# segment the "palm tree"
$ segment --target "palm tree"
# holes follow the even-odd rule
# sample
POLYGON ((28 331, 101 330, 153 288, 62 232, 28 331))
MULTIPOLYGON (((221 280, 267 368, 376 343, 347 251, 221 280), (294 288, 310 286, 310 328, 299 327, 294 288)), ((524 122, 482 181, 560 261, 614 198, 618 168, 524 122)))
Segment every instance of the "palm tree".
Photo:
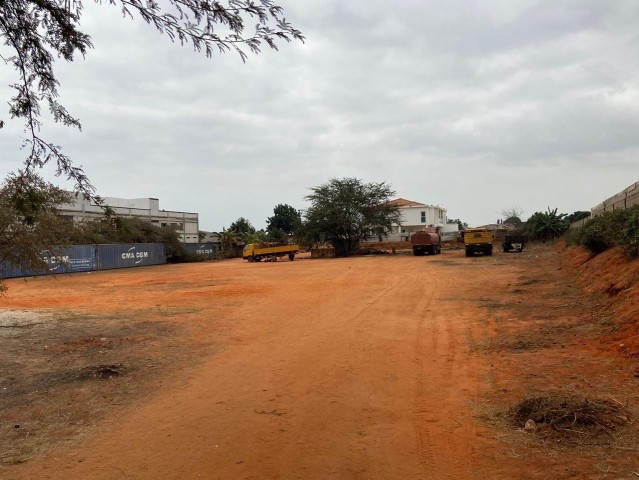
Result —
POLYGON ((566 218, 567 213, 557 214, 557 207, 553 211, 548 207, 547 212, 537 212, 530 217, 527 222, 527 228, 532 239, 544 241, 560 237, 569 228, 570 224, 566 218))

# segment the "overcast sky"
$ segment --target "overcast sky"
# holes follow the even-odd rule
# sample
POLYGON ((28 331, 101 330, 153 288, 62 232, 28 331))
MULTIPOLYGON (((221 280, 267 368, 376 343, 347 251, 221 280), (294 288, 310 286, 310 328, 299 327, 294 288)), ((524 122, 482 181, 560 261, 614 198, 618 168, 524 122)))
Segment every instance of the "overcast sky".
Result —
MULTIPOLYGON (((418 0, 289 0, 277 2, 285 8, 285 18, 306 35, 306 43, 281 44, 279 52, 265 51, 259 56, 250 54, 245 65, 236 53, 209 58, 173 43, 142 21, 122 18, 118 8, 86 2, 81 28, 92 36, 94 47, 84 60, 57 64, 62 103, 83 122, 82 132, 48 124, 41 133, 82 165, 101 196, 126 198, 159 197, 161 209, 200 213, 200 229, 218 231, 242 216, 261 229, 279 202, 304 210, 309 189, 335 177, 356 177, 368 182, 388 182, 401 198, 446 207, 449 216, 476 225, 495 222, 506 208, 521 207, 524 218, 550 207, 566 213, 589 209, 639 179, 639 3, 634 0, 514 1, 418 0)), ((0 132, 0 173, 4 177, 24 160, 22 123, 9 119, 6 101, 14 93, 6 86, 15 80, 15 71, 0 64, 0 117, 7 124, 0 132)))

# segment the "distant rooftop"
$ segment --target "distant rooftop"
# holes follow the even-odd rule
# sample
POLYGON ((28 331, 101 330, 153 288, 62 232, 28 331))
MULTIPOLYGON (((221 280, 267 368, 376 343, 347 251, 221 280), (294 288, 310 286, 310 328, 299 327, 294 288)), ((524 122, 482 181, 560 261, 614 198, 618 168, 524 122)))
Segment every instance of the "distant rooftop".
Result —
POLYGON ((425 204, 409 200, 402 198, 397 198, 399 199, 392 200, 388 202, 388 204, 397 206, 401 207, 412 206, 425 206, 425 204))

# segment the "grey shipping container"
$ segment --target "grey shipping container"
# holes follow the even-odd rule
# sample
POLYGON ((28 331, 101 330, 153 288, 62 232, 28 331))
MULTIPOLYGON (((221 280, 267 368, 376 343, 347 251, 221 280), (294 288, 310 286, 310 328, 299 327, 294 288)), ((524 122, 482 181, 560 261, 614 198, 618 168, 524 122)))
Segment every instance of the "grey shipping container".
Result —
POLYGON ((95 246, 96 258, 96 270, 100 270, 132 267, 163 264, 168 263, 165 254, 164 244, 158 243, 141 243, 137 244, 104 244, 95 246))
POLYGON ((219 252, 219 245, 214 243, 200 243, 196 244, 183 244, 188 253, 197 255, 203 258, 210 259, 215 258, 219 252))

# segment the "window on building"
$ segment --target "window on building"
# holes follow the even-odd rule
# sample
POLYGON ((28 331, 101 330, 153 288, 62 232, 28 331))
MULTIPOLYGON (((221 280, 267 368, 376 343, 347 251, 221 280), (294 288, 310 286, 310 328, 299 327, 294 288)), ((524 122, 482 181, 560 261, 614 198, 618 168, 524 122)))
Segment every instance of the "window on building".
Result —
POLYGON ((421 223, 426 223, 426 213, 427 212, 423 211, 421 213, 421 223))

